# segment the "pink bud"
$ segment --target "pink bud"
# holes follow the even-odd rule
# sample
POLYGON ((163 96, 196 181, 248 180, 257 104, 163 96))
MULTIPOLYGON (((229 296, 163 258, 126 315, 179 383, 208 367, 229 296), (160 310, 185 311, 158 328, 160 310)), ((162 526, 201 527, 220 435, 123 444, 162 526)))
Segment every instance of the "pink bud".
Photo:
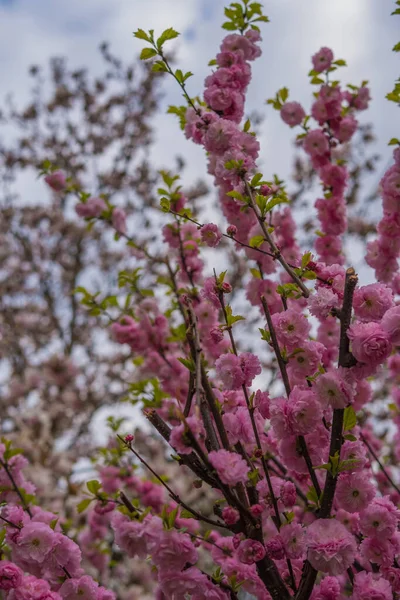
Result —
POLYGON ((59 192, 64 190, 66 186, 66 176, 64 172, 60 170, 58 170, 51 173, 44 178, 45 181, 54 191, 59 192))

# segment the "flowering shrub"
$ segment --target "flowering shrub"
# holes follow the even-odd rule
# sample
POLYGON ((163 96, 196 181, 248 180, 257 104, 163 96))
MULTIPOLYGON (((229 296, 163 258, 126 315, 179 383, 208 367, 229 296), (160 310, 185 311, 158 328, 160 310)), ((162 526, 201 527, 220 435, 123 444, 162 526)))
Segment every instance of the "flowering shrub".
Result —
POLYGON ((348 226, 346 191, 351 178, 343 149, 358 131, 358 112, 368 109, 369 91, 366 82, 346 89, 331 75, 346 64, 325 47, 312 56, 311 83, 316 89, 309 112, 296 102, 289 102, 286 87, 267 102, 279 111, 284 124, 301 129, 296 139, 308 157, 321 185, 315 205, 319 228, 311 247, 301 250, 302 241, 283 181, 257 172, 260 145, 248 119, 242 124, 252 62, 261 56, 259 24, 267 21, 260 3, 243 0, 226 8, 228 34, 221 44, 202 96, 193 100, 185 88, 191 74, 172 69, 164 45, 179 34, 170 28, 157 37, 140 29, 134 35, 147 43, 140 58, 153 61, 153 71, 171 74, 181 88, 188 105, 169 107, 178 117, 187 138, 204 147, 226 225, 201 223, 179 183, 179 176, 161 171, 160 206, 165 222, 162 228, 163 245, 142 239, 128 213, 107 195, 92 196, 70 180, 67 173, 47 163, 42 167, 46 182, 55 193, 74 200, 77 217, 109 229, 133 252, 132 262, 138 265, 118 272, 119 294, 109 297, 77 287, 84 306, 109 325, 110 339, 128 348, 136 370, 127 385, 127 398, 144 405, 144 415, 168 445, 179 468, 192 475, 192 489, 207 489, 205 507, 177 493, 175 478, 166 478, 141 452, 135 436, 114 423, 115 436, 98 455, 98 478, 87 482, 87 493, 75 510, 87 518, 69 537, 67 520, 34 504, 35 487, 24 477, 25 459, 8 441, 0 447, 0 494, 3 531, 0 587, 8 600, 84 599, 104 600, 116 598, 115 592, 92 577, 93 569, 101 575, 124 559, 150 561, 158 600, 238 599, 245 592, 260 600, 319 600, 399 598, 400 591, 399 488, 397 484, 400 397, 398 348, 400 332, 398 256, 400 251, 400 142, 392 139, 394 163, 381 178, 383 216, 377 227, 377 238, 366 245, 366 261, 375 271, 376 283, 362 286, 345 253, 343 242, 348 226), (229 270, 208 272, 206 257, 216 265, 230 246, 243 258, 246 305, 243 315, 233 313, 238 291, 229 270), (384 440, 377 436, 371 412, 374 394, 389 403, 396 431, 384 440), (258 307, 258 339, 253 348, 256 330, 249 316, 250 306, 258 307))

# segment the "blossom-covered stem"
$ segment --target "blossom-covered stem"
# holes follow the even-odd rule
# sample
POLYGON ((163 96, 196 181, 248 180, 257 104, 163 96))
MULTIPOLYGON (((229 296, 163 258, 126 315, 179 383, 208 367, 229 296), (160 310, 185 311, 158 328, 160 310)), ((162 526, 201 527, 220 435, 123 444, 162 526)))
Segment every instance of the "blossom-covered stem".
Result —
POLYGON ((291 389, 287 372, 286 365, 281 354, 276 334, 275 329, 272 322, 271 315, 268 305, 264 296, 261 296, 261 300, 265 316, 267 321, 268 327, 271 337, 271 341, 273 349, 277 359, 280 371, 284 385, 287 396, 289 396, 291 389))
POLYGON ((225 528, 225 525, 218 522, 203 515, 202 515, 185 503, 180 498, 169 486, 152 468, 139 454, 135 451, 130 442, 127 443, 120 435, 117 435, 118 438, 154 476, 167 490, 171 498, 178 504, 183 508, 193 514, 197 520, 205 522, 215 527, 220 527, 225 528))
POLYGON ((1 520, 10 526, 17 529, 21 529, 22 528, 18 525, 12 522, 0 515, 0 520, 1 520))
MULTIPOLYGON (((346 272, 345 285, 342 308, 340 312, 340 337, 339 358, 338 365, 341 367, 351 367, 354 363, 354 357, 349 351, 349 341, 347 335, 347 331, 350 325, 351 319, 353 296, 358 279, 353 268, 349 268, 346 272)), ((344 414, 344 409, 340 408, 334 410, 332 424, 329 456, 332 457, 340 453, 343 440, 342 434, 344 414)), ((320 512, 320 518, 329 518, 333 502, 336 486, 337 477, 332 475, 328 470, 326 478, 320 512)))
POLYGON ((262 230, 263 234, 273 253, 275 258, 279 261, 282 266, 301 290, 304 297, 308 298, 310 293, 308 289, 285 260, 272 238, 265 224, 265 222, 260 216, 255 203, 251 187, 247 180, 245 180, 246 190, 249 197, 250 205, 253 211, 256 216, 262 230))
POLYGON ((216 451, 220 449, 220 446, 218 440, 210 414, 210 413, 205 399, 203 395, 200 401, 200 410, 205 428, 207 436, 205 442, 208 451, 216 451))
POLYGON ((297 495, 302 499, 306 506, 308 506, 309 502, 306 496, 296 483, 294 479, 287 475, 287 471, 275 457, 268 458, 275 464, 277 468, 271 465, 269 466, 270 470, 278 476, 288 481, 289 481, 295 485, 297 495))
POLYGON ((32 519, 32 513, 23 496, 8 466, 7 462, 2 462, 4 461, 0 460, 0 465, 5 471, 11 483, 14 490, 20 499, 23 508, 32 519))
POLYGON ((133 505, 129 500, 123 491, 120 491, 119 494, 121 500, 125 507, 133 514, 140 512, 140 510, 139 509, 134 507, 133 505))
POLYGON ((372 447, 363 435, 361 432, 359 435, 360 438, 367 448, 373 459, 376 461, 382 472, 386 478, 395 490, 400 494, 400 489, 395 483, 386 470, 384 466, 374 451, 372 447))
MULTIPOLYGON (((339 366, 348 367, 354 364, 354 357, 349 351, 349 341, 347 335, 347 331, 350 325, 351 319, 353 296, 358 279, 353 268, 348 268, 346 273, 344 294, 342 308, 339 314, 341 328, 340 333, 339 366)), ((324 519, 329 518, 333 503, 336 488, 337 478, 328 471, 327 474, 321 503, 321 507, 318 513, 318 518, 324 519)), ((329 456, 334 456, 340 453, 343 439, 342 436, 344 413, 344 409, 335 409, 333 415, 329 456)), ((318 572, 316 571, 307 560, 304 566, 303 573, 296 600, 308 600, 312 592, 318 572)))
MULTIPOLYGON (((191 469, 194 474, 212 487, 217 487, 217 482, 204 467, 197 456, 192 452, 191 454, 187 454, 179 456, 179 463, 184 465, 191 469)), ((171 432, 170 428, 163 420, 154 409, 149 409, 144 412, 146 417, 149 421, 165 440, 169 443, 171 432)), ((219 445, 218 447, 215 449, 219 449, 219 445)))
MULTIPOLYGON (((222 444, 226 450, 230 450, 230 446, 228 438, 217 403, 206 373, 204 366, 201 363, 201 381, 207 402, 214 419, 222 444)), ((181 304, 178 291, 178 287, 176 282, 174 272, 167 258, 166 263, 171 278, 172 286, 180 308, 183 319, 188 330, 190 326, 188 318, 181 304)), ((191 349, 192 356, 194 357, 196 353, 193 344, 189 337, 188 342, 191 349)))
MULTIPOLYGON (((275 523, 279 531, 281 524, 280 514, 278 508, 278 504, 273 490, 268 467, 265 457, 262 451, 261 441, 254 417, 254 409, 251 405, 246 385, 244 383, 242 387, 251 422, 258 450, 261 452, 261 461, 266 478, 275 513, 275 523)), ((222 292, 219 293, 219 298, 230 338, 233 352, 237 357, 237 350, 232 330, 232 327, 228 327, 228 317, 222 292)))
POLYGON ((195 392, 195 378, 192 372, 190 371, 189 375, 188 392, 186 401, 183 413, 185 417, 189 416, 191 408, 192 402, 193 397, 195 392))
POLYGON ((202 384, 206 399, 209 407, 212 413, 222 444, 226 450, 230 451, 230 446, 228 437, 220 414, 212 388, 208 380, 207 374, 203 365, 201 365, 201 370, 202 384))
MULTIPOLYGON (((268 327, 271 337, 271 341, 274 352, 276 356, 287 396, 290 396, 291 389, 288 376, 285 362, 281 354, 274 326, 273 325, 269 308, 264 296, 262 296, 261 299, 265 316, 266 316, 268 327)), ((305 461, 313 484, 318 494, 322 493, 313 467, 304 436, 298 436, 298 439, 302 455, 305 461)))
POLYGON ((195 353, 195 384, 196 402, 197 406, 200 406, 200 397, 201 375, 201 357, 202 349, 200 343, 200 338, 197 326, 196 325, 196 316, 192 306, 188 306, 188 310, 189 322, 191 326, 191 330, 193 333, 193 341, 195 353))

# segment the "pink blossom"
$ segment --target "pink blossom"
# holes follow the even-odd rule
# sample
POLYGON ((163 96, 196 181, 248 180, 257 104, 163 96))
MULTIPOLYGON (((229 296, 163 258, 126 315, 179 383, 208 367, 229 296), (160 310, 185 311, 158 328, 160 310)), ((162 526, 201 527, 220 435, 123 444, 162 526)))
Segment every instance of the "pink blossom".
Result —
POLYGON ((58 170, 51 173, 44 178, 45 181, 54 191, 59 192, 64 190, 66 186, 66 176, 64 172, 60 170, 58 170))
POLYGON ((351 596, 351 600, 392 600, 393 594, 391 586, 389 582, 378 574, 369 573, 364 571, 355 575, 353 589, 353 595, 351 596))
POLYGON ((324 132, 320 129, 316 129, 308 132, 303 141, 303 148, 308 155, 313 156, 323 156, 329 153, 329 142, 327 137, 324 132))
POLYGON ((329 576, 325 576, 321 581, 319 585, 315 586, 313 592, 311 596, 311 600, 341 600, 341 587, 339 582, 336 577, 329 576))
POLYGON ((107 208, 105 201, 101 198, 97 197, 91 197, 84 203, 80 203, 75 206, 75 210, 79 217, 86 218, 96 218, 100 216, 107 208))
POLYGON ((261 392, 261 390, 257 390, 255 394, 253 402, 255 407, 259 412, 264 419, 270 419, 270 402, 271 400, 268 392, 261 392))
POLYGON ((117 207, 113 209, 112 216, 112 224, 117 233, 122 235, 126 235, 127 231, 126 224, 126 212, 121 208, 117 207))
POLYGON ((266 553, 265 547, 259 542, 255 540, 247 539, 240 543, 238 550, 238 557, 240 561, 245 564, 252 564, 259 561, 263 559, 266 553))
POLYGON ((294 349, 296 347, 301 347, 302 343, 308 335, 310 329, 310 325, 306 318, 303 314, 291 309, 289 309, 281 313, 276 313, 272 315, 272 321, 279 341, 290 349, 294 349))
POLYGON ((296 385, 292 390, 288 399, 280 398, 271 401, 270 409, 271 423, 277 436, 281 439, 288 435, 305 435, 321 421, 322 417, 322 410, 315 394, 308 389, 303 389, 296 385))
POLYGON ((20 586, 22 582, 23 574, 22 570, 15 564, 9 561, 4 560, 0 560, 0 590, 8 591, 12 589, 16 588, 20 586))
POLYGON ((375 495, 375 488, 369 478, 364 472, 357 472, 350 474, 341 474, 338 479, 335 498, 338 507, 343 509, 350 513, 359 512, 367 507, 375 495))
POLYGON ((362 542, 360 546, 360 553, 363 558, 376 564, 388 567, 392 565, 395 554, 395 546, 391 543, 391 539, 378 537, 367 537, 362 542))
POLYGON ((245 460, 239 455, 233 452, 230 452, 226 450, 219 450, 217 451, 213 451, 209 453, 209 459, 212 465, 216 470, 222 482, 228 485, 235 485, 238 483, 247 483, 247 473, 249 472, 249 468, 245 460))
POLYGON ((210 125, 207 129, 204 140, 204 145, 206 150, 215 154, 222 154, 231 147, 234 139, 238 134, 238 128, 232 121, 221 118, 210 125))
POLYGON ((226 524, 229 525, 233 525, 238 522, 238 521, 240 517, 239 512, 235 509, 229 506, 225 507, 222 511, 222 517, 226 524))
POLYGON ((198 442, 199 442, 205 438, 205 431, 203 423, 195 416, 191 416, 186 419, 186 426, 184 422, 178 426, 173 428, 171 432, 170 441, 171 446, 180 454, 189 454, 193 451, 190 443, 185 434, 187 429, 188 428, 198 442))
POLYGON ((357 94, 353 97, 352 101, 352 105, 358 110, 364 110, 368 108, 368 105, 371 98, 370 97, 370 93, 369 88, 368 88, 364 86, 359 88, 357 94))
POLYGON ((332 308, 340 308, 340 300, 337 294, 336 294, 329 288, 322 287, 317 290, 316 294, 312 295, 309 301, 309 307, 310 313, 320 319, 325 319, 330 315, 332 308))
POLYGON ((55 533, 48 525, 40 522, 35 522, 31 521, 25 525, 22 529, 17 542, 18 547, 27 560, 32 560, 39 563, 43 562, 52 549, 56 542, 55 533))
POLYGON ((395 345, 400 345, 400 304, 389 309, 383 316, 381 324, 382 328, 387 334, 391 343, 395 345))
POLYGON ((192 564, 196 563, 198 559, 198 553, 190 539, 189 535, 175 530, 162 530, 156 544, 151 549, 152 560, 158 569, 168 571, 174 570, 181 571, 187 563, 192 564))
POLYGON ((67 579, 62 585, 59 591, 63 599, 64 600, 81 600, 83 597, 86 600, 97 600, 98 584, 89 576, 85 575, 79 578, 67 579))
POLYGON ((112 517, 111 524, 114 531, 116 544, 130 557, 138 556, 140 558, 145 559, 148 553, 146 544, 145 529, 144 524, 137 521, 131 521, 117 511, 112 517))
POLYGON ((290 523, 280 529, 280 534, 285 550, 287 557, 291 559, 298 559, 303 558, 306 550, 306 544, 305 529, 298 523, 290 523))
POLYGON ((256 47, 255 41, 259 41, 259 39, 253 41, 250 36, 248 36, 246 31, 246 35, 244 36, 236 34, 230 34, 225 37, 222 43, 220 48, 222 52, 228 52, 237 53, 243 57, 246 60, 252 61, 253 60, 261 55, 261 50, 257 45, 256 47))
POLYGON ((306 115, 304 110, 301 105, 297 102, 286 102, 282 107, 280 113, 281 117, 284 122, 292 127, 301 124, 306 115))
POLYGON ((195 567, 191 567, 180 572, 174 570, 168 571, 162 571, 159 576, 159 584, 163 594, 163 598, 167 600, 174 600, 177 598, 184 598, 189 596, 194 600, 228 600, 228 595, 222 590, 210 582, 205 574, 195 567))
POLYGON ((332 126, 334 133, 338 140, 343 143, 349 141, 352 137, 356 131, 358 126, 358 122, 352 114, 347 116, 333 121, 332 126))
POLYGON ((222 238, 222 234, 216 224, 210 223, 202 226, 200 231, 202 240, 207 246, 212 247, 216 247, 220 242, 222 238))
POLYGON ((334 57, 333 53, 331 49, 326 47, 322 47, 317 53, 313 55, 312 60, 314 70, 318 73, 325 71, 330 68, 334 57))
POLYGON ((316 394, 323 407, 330 406, 335 409, 340 408, 344 408, 352 402, 354 395, 354 393, 350 385, 345 381, 343 377, 337 369, 335 369, 319 375, 315 383, 316 394))
POLYGON ((356 551, 356 543, 354 538, 341 523, 333 519, 318 519, 307 527, 307 541, 308 553, 307 557, 312 566, 317 570, 332 575, 339 575, 347 570, 352 564, 354 560, 356 551))
POLYGON ((52 592, 48 582, 42 579, 38 579, 32 575, 28 575, 23 577, 21 584, 16 588, 12 590, 8 596, 8 600, 62 600, 62 596, 56 592, 52 592))
POLYGON ((376 283, 360 287, 354 291, 353 306, 356 317, 360 320, 365 322, 372 321, 380 321, 385 313, 393 306, 393 294, 391 289, 385 285, 380 283, 376 283))
POLYGON ((348 330, 347 335, 351 342, 351 351, 357 360, 368 365, 376 366, 381 363, 390 355, 392 348, 388 334, 379 323, 372 322, 366 323, 354 323, 348 330))
POLYGON ((360 515, 360 529, 362 534, 366 536, 375 536, 381 539, 389 538, 395 533, 400 516, 399 512, 393 503, 387 498, 382 502, 383 499, 375 498, 360 515))

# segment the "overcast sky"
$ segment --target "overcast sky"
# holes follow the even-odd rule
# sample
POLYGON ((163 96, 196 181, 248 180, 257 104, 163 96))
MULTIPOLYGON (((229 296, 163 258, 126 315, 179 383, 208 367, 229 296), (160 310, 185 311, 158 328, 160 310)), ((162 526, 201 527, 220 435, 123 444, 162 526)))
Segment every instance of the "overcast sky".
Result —
MULTIPOLYGON (((363 121, 373 121, 378 141, 377 150, 385 156, 384 165, 389 157, 387 141, 400 132, 398 107, 384 99, 399 74, 399 55, 390 50, 399 39, 400 17, 390 16, 395 0, 270 0, 263 4, 272 22, 263 26, 263 56, 255 63, 247 110, 260 109, 266 117, 262 127, 262 165, 266 176, 276 172, 285 177, 290 171, 293 133, 281 122, 277 113, 265 105, 265 100, 286 84, 290 89, 290 99, 300 100, 308 109, 311 97, 307 74, 310 67, 310 56, 323 45, 331 46, 337 58, 345 58, 349 66, 339 72, 343 82, 359 84, 363 79, 369 79, 373 99, 370 110, 362 115, 363 121)), ((224 0, 0 0, 0 58, 1 96, 12 90, 20 100, 26 99, 29 87, 27 69, 31 63, 44 64, 51 55, 67 56, 72 66, 87 66, 96 71, 100 64, 98 45, 106 39, 117 54, 129 60, 141 50, 142 43, 131 36, 137 27, 161 30, 171 25, 183 34, 176 43, 179 65, 196 75, 188 81, 190 94, 195 95, 201 92, 205 75, 211 70, 206 63, 215 56, 223 34, 220 26, 223 19, 224 0)), ((157 120, 158 143, 153 152, 153 160, 158 167, 173 167, 171 148, 189 159, 188 178, 205 174, 205 162, 202 150, 184 139, 173 116, 161 114, 157 120)), ((180 101, 180 94, 173 80, 164 83, 163 114, 168 104, 180 101)))

